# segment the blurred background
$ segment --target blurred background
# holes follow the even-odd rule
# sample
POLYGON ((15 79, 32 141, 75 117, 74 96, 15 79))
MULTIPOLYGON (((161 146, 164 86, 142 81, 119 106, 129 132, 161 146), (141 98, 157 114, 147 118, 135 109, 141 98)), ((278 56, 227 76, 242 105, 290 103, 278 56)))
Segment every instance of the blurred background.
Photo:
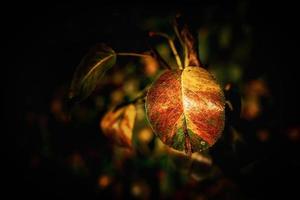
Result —
POLYGON ((4 94, 2 100, 4 119, 3 136, 8 136, 12 142, 8 147, 4 145, 4 156, 9 159, 2 164, 8 167, 6 184, 9 188, 10 194, 41 198, 46 196, 57 197, 74 197, 81 196, 97 198, 138 199, 265 199, 273 197, 285 197, 296 194, 294 182, 299 180, 299 155, 300 131, 298 111, 296 63, 289 63, 297 49, 290 35, 295 25, 292 5, 284 6, 280 5, 258 4, 252 1, 243 0, 223 2, 193 2, 162 4, 135 4, 131 3, 94 5, 77 3, 9 6, 9 12, 3 17, 6 37, 5 43, 7 51, 10 55, 2 77, 4 94), (118 58, 117 64, 108 72, 92 95, 74 108, 71 119, 65 109, 65 96, 68 91, 75 69, 86 52, 96 43, 105 43, 118 52, 147 52, 150 46, 155 47, 161 55, 172 66, 175 62, 166 41, 159 38, 149 40, 148 31, 159 31, 174 36, 171 23, 174 16, 179 12, 183 14, 196 37, 201 60, 224 88, 231 88, 225 92, 234 109, 226 112, 226 125, 222 136, 215 145, 205 152, 196 154, 189 158, 164 146, 153 133, 146 119, 143 104, 137 104, 136 109, 137 114, 132 137, 133 151, 114 145, 102 132, 98 124, 106 112, 114 105, 133 98, 164 69, 151 60, 132 58, 118 58))

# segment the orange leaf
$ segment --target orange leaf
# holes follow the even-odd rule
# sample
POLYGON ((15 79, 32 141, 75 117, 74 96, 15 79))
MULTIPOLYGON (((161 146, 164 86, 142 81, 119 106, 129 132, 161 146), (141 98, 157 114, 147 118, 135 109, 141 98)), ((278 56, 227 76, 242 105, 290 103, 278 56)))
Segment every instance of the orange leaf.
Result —
POLYGON ((120 108, 114 111, 110 111, 104 115, 104 116, 100 122, 100 127, 105 135, 112 140, 112 142, 118 145, 123 147, 132 148, 132 141, 131 143, 132 136, 132 132, 136 115, 136 109, 134 105, 130 104, 130 105, 120 108))

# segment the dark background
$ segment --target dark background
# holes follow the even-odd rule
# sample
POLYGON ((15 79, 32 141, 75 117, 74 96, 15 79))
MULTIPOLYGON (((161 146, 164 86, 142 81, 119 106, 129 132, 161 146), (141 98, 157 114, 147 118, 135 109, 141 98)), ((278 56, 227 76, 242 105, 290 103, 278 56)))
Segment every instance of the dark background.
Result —
MULTIPOLYGON (((297 25, 294 6, 284 2, 268 4, 262 4, 258 2, 246 1, 245 17, 241 21, 236 15, 235 10, 239 3, 234 1, 228 2, 218 2, 159 4, 135 4, 131 3, 94 5, 77 3, 67 4, 9 5, 3 8, 4 12, 2 17, 4 28, 4 51, 9 54, 3 59, 8 61, 2 66, 2 87, 3 95, 2 102, 4 117, 4 125, 1 133, 4 137, 8 136, 10 142, 7 148, 7 141, 3 139, 4 155, 9 159, 2 164, 8 167, 8 172, 4 171, 8 178, 7 183, 11 195, 33 196, 46 195, 59 195, 73 196, 80 195, 102 196, 95 193, 92 178, 79 178, 68 171, 65 166, 55 159, 42 158, 41 166, 37 171, 27 167, 33 152, 38 152, 42 144, 41 140, 35 130, 28 129, 24 120, 26 113, 30 111, 37 113, 49 113, 49 103, 53 97, 55 91, 59 86, 70 82, 75 68, 86 51, 95 43, 104 42, 120 50, 133 51, 142 51, 146 50, 147 31, 141 29, 140 25, 144 19, 154 16, 163 17, 171 15, 179 11, 187 15, 191 26, 203 17, 202 12, 212 7, 211 21, 228 22, 235 24, 248 23, 254 28, 251 67, 246 69, 246 79, 251 79, 263 73, 268 75, 268 83, 275 103, 270 114, 275 123, 273 128, 277 135, 275 140, 269 148, 261 148, 257 146, 253 146, 245 152, 245 157, 258 158, 260 161, 248 175, 242 176, 230 173, 234 168, 229 165, 229 175, 236 179, 247 199, 264 199, 270 197, 287 196, 295 194, 299 173, 299 141, 291 144, 284 135, 290 127, 299 127, 299 103, 297 99, 298 87, 298 75, 297 71, 298 63, 293 59, 298 57, 296 43, 292 36, 297 25)), ((69 133, 65 136, 54 135, 54 147, 63 154, 67 154, 71 149, 82 149, 80 142, 86 142, 98 138, 91 134, 81 134, 79 130, 76 134, 69 133)))

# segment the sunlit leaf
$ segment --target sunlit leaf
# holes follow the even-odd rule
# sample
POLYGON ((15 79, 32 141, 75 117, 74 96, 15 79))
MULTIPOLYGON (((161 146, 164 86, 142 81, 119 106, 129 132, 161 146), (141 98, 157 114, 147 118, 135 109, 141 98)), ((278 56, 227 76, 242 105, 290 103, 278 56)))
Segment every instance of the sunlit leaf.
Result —
POLYGON ((109 112, 105 114, 100 123, 100 126, 103 132, 106 136, 112 140, 112 142, 120 146, 125 147, 131 148, 132 146, 132 132, 134 125, 136 114, 136 109, 134 105, 131 104, 127 106, 120 108, 115 111, 109 111, 109 112))
POLYGON ((203 66, 198 56, 197 50, 196 47, 196 41, 193 36, 184 20, 182 16, 178 15, 175 19, 175 31, 178 38, 183 48, 184 53, 185 57, 184 62, 184 66, 198 66, 202 67, 203 66))
POLYGON ((187 67, 183 70, 169 70, 163 73, 152 85, 148 92, 146 100, 146 113, 154 131, 163 142, 171 147, 181 151, 185 150, 188 154, 206 149, 210 146, 214 144, 219 137, 223 130, 224 124, 225 103, 223 91, 213 78, 209 72, 202 68, 198 67, 187 67))
POLYGON ((187 55, 188 63, 185 63, 189 66, 202 66, 202 65, 198 57, 198 53, 197 53, 195 45, 196 43, 192 35, 189 31, 187 27, 185 25, 181 31, 181 35, 186 46, 187 50, 187 55))
POLYGON ((69 99, 82 100, 88 97, 92 93, 96 86, 99 81, 108 69, 109 69, 115 64, 116 60, 116 54, 113 49, 103 44, 98 44, 90 50, 87 54, 82 60, 78 66, 74 74, 69 94, 69 99))

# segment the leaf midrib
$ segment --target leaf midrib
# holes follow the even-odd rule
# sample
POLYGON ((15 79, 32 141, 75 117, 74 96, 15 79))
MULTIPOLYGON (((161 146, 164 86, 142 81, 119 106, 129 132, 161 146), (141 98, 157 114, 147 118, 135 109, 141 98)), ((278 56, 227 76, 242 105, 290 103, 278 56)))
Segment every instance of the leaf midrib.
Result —
POLYGON ((182 124, 184 134, 185 138, 185 152, 190 156, 191 156, 192 150, 190 139, 188 132, 187 123, 185 114, 185 110, 183 96, 184 98, 183 91, 183 81, 182 77, 184 70, 184 68, 181 72, 180 76, 180 80, 181 88, 180 86, 181 94, 181 98, 183 114, 183 120, 184 120, 182 124))
POLYGON ((108 60, 114 56, 116 55, 114 54, 112 54, 106 57, 107 58, 102 59, 98 62, 96 63, 94 67, 92 67, 90 71, 84 76, 81 82, 83 83, 90 75, 91 73, 97 69, 97 67, 101 66, 100 65, 108 60))

